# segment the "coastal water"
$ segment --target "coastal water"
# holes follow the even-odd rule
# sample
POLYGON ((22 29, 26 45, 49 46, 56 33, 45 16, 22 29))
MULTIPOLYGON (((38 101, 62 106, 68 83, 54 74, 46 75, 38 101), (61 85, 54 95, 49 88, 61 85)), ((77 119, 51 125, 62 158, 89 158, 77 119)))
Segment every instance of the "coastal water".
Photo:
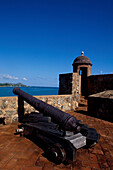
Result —
MULTIPOLYGON (((19 87, 19 88, 27 93, 31 94, 30 95, 36 96, 39 95, 37 96, 44 95, 58 95, 58 89, 60 88, 56 87, 44 87, 32 86, 30 87, 19 87)), ((0 97, 15 96, 13 93, 13 88, 15 87, 0 87, 0 97)))

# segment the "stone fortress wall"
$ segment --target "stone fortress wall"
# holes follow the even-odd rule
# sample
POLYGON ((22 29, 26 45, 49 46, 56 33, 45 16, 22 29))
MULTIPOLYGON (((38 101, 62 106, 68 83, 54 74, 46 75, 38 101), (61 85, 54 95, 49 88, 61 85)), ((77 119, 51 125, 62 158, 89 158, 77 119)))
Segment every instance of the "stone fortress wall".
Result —
POLYGON ((91 116, 96 117, 100 119, 106 120, 112 122, 113 122, 113 90, 106 90, 101 92, 100 92, 89 96, 88 101, 88 111, 90 115, 91 116))
POLYGON ((107 90, 113 90, 113 74, 104 74, 100 75, 92 75, 88 77, 87 76, 88 86, 88 95, 94 94, 107 90))
POLYGON ((91 116, 95 117, 109 121, 113 122, 113 74, 105 74, 101 75, 94 75, 90 76, 87 78, 88 84, 88 111, 90 115, 91 116))

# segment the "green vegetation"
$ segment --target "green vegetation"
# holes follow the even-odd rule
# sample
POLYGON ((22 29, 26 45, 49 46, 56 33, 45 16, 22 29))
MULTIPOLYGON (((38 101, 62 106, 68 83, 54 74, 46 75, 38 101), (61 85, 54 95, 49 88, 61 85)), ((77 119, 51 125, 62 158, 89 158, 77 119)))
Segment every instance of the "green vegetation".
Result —
POLYGON ((29 87, 25 85, 24 85, 21 83, 15 83, 17 84, 9 83, 0 83, 0 87, 29 87))

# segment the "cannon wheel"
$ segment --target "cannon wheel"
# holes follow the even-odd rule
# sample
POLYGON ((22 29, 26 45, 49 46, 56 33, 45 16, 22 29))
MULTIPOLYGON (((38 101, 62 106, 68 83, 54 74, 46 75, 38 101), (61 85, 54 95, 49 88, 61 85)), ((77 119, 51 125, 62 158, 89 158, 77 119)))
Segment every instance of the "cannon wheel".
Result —
POLYGON ((60 144, 57 143, 55 144, 50 147, 49 147, 47 151, 45 151, 44 156, 46 156, 49 160, 55 162, 53 163, 59 164, 64 162, 66 158, 66 152, 65 151, 60 144))

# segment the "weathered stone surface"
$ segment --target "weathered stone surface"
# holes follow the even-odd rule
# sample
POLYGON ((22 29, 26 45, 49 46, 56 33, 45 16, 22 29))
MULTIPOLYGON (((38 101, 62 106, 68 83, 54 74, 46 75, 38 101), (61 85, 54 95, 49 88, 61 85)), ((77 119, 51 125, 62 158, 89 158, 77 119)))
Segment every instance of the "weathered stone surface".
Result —
POLYGON ((47 102, 48 104, 53 105, 53 101, 54 102, 52 98, 49 98, 47 102))
POLYGON ((16 109, 16 101, 11 101, 9 104, 9 108, 13 108, 16 109))
POLYGON ((7 100, 3 100, 2 102, 1 109, 4 109, 8 107, 8 101, 7 100))
POLYGON ((44 103, 46 99, 44 98, 42 98, 42 100, 44 103))
POLYGON ((27 107, 24 108, 24 112, 28 114, 31 112, 31 108, 28 104, 27 107))
POLYGON ((1 109, 0 111, 0 115, 3 115, 3 111, 1 109))
POLYGON ((56 104, 56 100, 54 98, 53 104, 55 105, 56 104))
POLYGON ((6 118, 7 117, 11 117, 11 116, 16 114, 16 111, 14 110, 6 110, 5 113, 6 118))
POLYGON ((69 108, 65 103, 64 108, 64 110, 69 110, 69 108))
POLYGON ((37 110, 33 107, 30 108, 31 112, 36 112, 37 110))
POLYGON ((12 122, 12 117, 6 117, 5 120, 5 124, 11 124, 12 122))
POLYGON ((12 118, 12 122, 17 122, 18 120, 18 116, 19 115, 15 116, 12 118))
POLYGON ((61 106, 61 110, 63 110, 63 106, 61 106))
POLYGON ((69 98, 67 96, 66 100, 67 104, 69 102, 69 98))
POLYGON ((24 106, 27 106, 28 104, 25 100, 24 102, 24 106))
POLYGON ((58 99, 58 105, 60 105, 60 103, 61 99, 59 97, 58 99))

